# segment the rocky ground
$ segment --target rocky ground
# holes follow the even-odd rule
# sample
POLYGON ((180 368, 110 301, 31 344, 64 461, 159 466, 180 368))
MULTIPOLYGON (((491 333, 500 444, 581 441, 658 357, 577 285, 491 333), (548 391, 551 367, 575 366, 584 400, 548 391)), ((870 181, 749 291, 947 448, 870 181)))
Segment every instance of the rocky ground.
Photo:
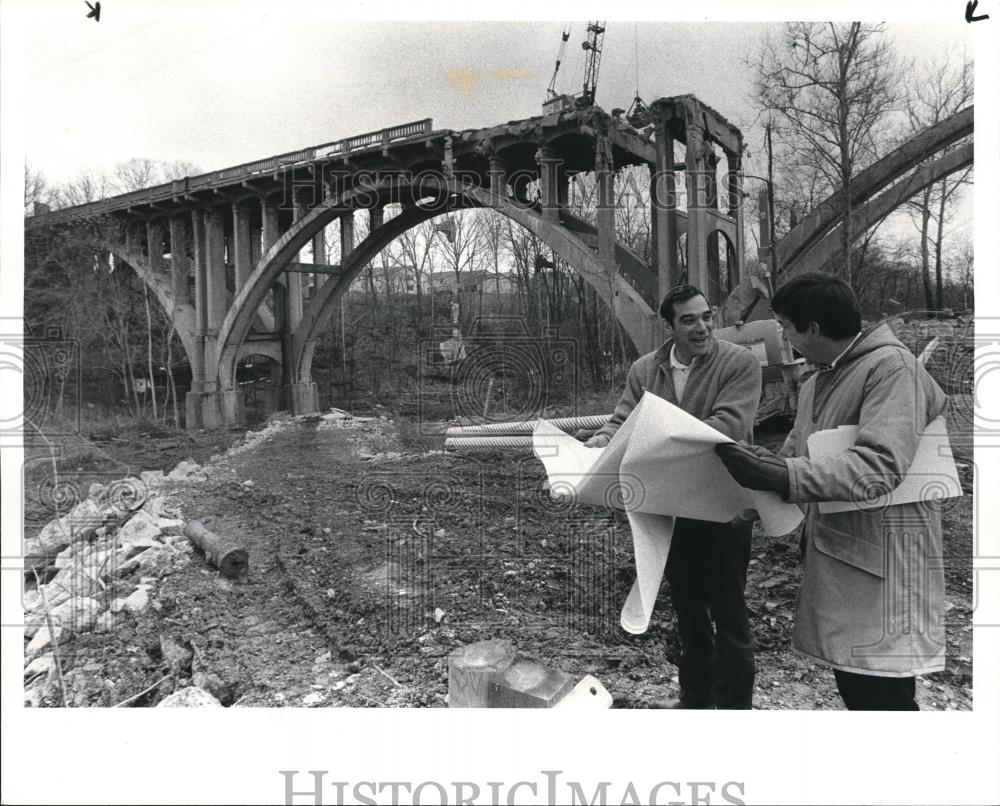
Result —
MULTIPOLYGON (((498 637, 512 641, 521 656, 555 666, 575 677, 594 674, 613 695, 616 707, 643 708, 677 693, 678 640, 665 586, 648 633, 635 637, 620 630, 618 616, 634 574, 628 523, 618 514, 553 501, 543 489, 542 464, 526 453, 456 455, 442 452, 444 422, 421 423, 385 412, 363 417, 335 410, 322 415, 276 418, 258 431, 187 434, 154 429, 108 430, 29 447, 25 478, 27 555, 34 570, 25 577, 25 701, 34 706, 143 706, 168 705, 351 707, 445 707, 448 653, 458 646, 498 637), (241 544, 249 553, 249 574, 226 579, 182 533, 192 519, 241 544)), ((919 680, 918 699, 925 710, 972 709, 972 505, 971 398, 962 381, 971 364, 953 342, 937 360, 936 373, 952 395, 949 422, 966 496, 945 503, 948 669, 919 680)), ((790 651, 790 631, 800 571, 797 536, 771 538, 756 534, 747 587, 759 665, 754 707, 765 709, 834 709, 842 707, 829 671, 802 660, 790 651)), ((900 327, 917 351, 936 333, 900 327)), ((757 440, 776 447, 785 433, 764 429, 757 440)))

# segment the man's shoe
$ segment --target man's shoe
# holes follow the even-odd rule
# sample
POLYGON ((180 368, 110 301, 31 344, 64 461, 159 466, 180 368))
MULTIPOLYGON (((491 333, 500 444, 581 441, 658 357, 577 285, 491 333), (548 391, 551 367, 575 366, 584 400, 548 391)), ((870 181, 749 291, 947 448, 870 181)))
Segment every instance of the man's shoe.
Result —
POLYGON ((697 710, 704 710, 711 709, 713 706, 696 706, 685 704, 681 699, 673 699, 671 700, 661 700, 653 701, 648 708, 653 709, 674 709, 697 710))

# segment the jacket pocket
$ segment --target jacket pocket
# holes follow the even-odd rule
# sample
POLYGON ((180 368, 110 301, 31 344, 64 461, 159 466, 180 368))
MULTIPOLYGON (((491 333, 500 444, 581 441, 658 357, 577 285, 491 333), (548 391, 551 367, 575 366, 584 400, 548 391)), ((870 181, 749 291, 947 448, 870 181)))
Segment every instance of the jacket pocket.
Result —
POLYGON ((819 552, 879 578, 885 578, 884 557, 885 552, 882 531, 882 512, 871 513, 858 511, 818 517, 815 522, 813 543, 819 552), (831 524, 830 519, 835 519, 835 523, 831 524))

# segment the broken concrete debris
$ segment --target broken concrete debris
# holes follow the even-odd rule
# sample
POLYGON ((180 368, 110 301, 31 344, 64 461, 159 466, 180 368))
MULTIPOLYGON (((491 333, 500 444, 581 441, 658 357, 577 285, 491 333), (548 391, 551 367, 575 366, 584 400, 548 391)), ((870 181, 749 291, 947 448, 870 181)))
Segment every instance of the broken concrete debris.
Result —
POLYGON ((473 643, 454 650, 449 657, 448 688, 448 707, 534 708, 549 708, 559 706, 566 708, 611 708, 613 698, 595 677, 587 675, 574 686, 572 679, 568 674, 528 659, 518 659, 513 645, 504 639, 473 643))

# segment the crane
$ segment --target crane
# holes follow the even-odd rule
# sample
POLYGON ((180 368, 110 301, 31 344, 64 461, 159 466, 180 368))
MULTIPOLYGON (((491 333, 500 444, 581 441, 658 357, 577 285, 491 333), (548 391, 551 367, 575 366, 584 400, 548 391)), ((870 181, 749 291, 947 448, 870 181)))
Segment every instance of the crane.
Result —
POLYGON ((562 62, 566 43, 570 36, 570 25, 564 29, 555 67, 543 106, 543 113, 561 112, 593 106, 595 97, 606 23, 594 21, 587 24, 587 38, 582 44, 582 48, 586 52, 583 91, 573 96, 555 93, 556 78, 562 62))
POLYGON ((555 84, 565 51, 566 43, 570 37, 571 27, 569 23, 563 31, 560 45, 554 69, 550 83, 548 87, 546 100, 557 97, 555 90, 555 84))
POLYGON ((604 35, 606 28, 604 22, 589 22, 587 28, 588 38, 582 43, 582 47, 587 53, 583 91, 577 102, 577 107, 588 107, 593 105, 595 97, 600 66, 604 35))

